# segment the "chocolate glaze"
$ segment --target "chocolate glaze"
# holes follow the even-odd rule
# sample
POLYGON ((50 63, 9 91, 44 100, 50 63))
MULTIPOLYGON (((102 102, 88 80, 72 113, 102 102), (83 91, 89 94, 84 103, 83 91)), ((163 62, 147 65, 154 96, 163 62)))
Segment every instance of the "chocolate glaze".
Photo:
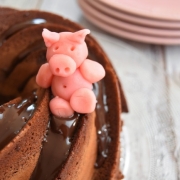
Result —
MULTIPOLYGON (((43 40, 41 41, 39 41, 33 44, 19 54, 18 57, 15 57, 13 62, 14 62, 16 63, 12 63, 11 66, 11 68, 10 66, 7 72, 6 70, 7 77, 8 75, 11 71, 12 71, 14 67, 26 58, 30 53, 40 49, 45 49, 45 46, 43 40)), ((45 60, 43 63, 46 62, 45 60)))
POLYGON ((95 120, 97 133, 98 141, 98 146, 97 159, 95 165, 96 169, 97 168, 101 167, 103 163, 108 155, 108 144, 110 143, 111 139, 109 135, 110 125, 106 120, 106 114, 108 111, 108 106, 106 100, 107 98, 105 90, 105 87, 103 83, 103 79, 99 82, 94 84, 93 89, 96 96, 97 101, 96 110, 96 122, 95 120))
MULTIPOLYGON (((42 40, 34 43, 26 49, 20 53, 17 57, 14 57, 13 64, 12 62, 11 67, 10 66, 7 72, 6 70, 6 76, 8 76, 8 74, 12 71, 14 67, 26 58, 30 53, 39 49, 45 49, 45 45, 43 39, 42 40)), ((8 32, 10 33, 5 33, 4 35, 0 36, 0 46, 2 45, 5 40, 6 39, 10 37, 14 32, 18 32, 18 30, 20 30, 31 25, 34 25, 36 21, 36 25, 39 21, 39 23, 43 23, 47 22, 43 19, 40 19, 36 18, 38 19, 33 19, 33 20, 22 23, 14 26, 7 31, 8 32)))
POLYGON ((18 103, 8 103, 10 104, 0 106, 0 150, 4 148, 19 132, 27 122, 32 116, 34 112, 36 107, 37 97, 36 93, 34 93, 30 96, 22 100, 18 103))
POLYGON ((22 29, 23 29, 29 26, 34 25, 46 23, 46 20, 41 18, 35 18, 37 19, 32 19, 32 20, 17 24, 10 28, 0 36, 0 46, 2 46, 3 42, 8 38, 14 34, 22 29))
MULTIPOLYGON (((40 156, 36 167, 31 177, 31 180, 39 179, 47 180, 55 179, 58 173, 66 159, 68 155, 71 144, 71 140, 73 136, 75 130, 75 126, 78 120, 82 120, 80 119, 85 115, 76 114, 72 117, 67 119, 61 119, 51 115, 50 122, 48 126, 46 135, 45 135, 40 156)), ((108 110, 108 107, 106 103, 106 95, 104 87, 102 81, 94 85, 94 91, 97 97, 96 118, 97 133, 98 139, 98 144, 97 161, 94 167, 101 167, 108 153, 108 144, 111 140, 108 135, 109 131, 109 125, 106 121, 105 115, 108 110)), ((4 40, 23 28, 26 28, 27 26, 35 24, 34 19, 14 26, 10 28, 7 32, 0 37, 0 41, 2 45, 4 40)), ((13 130, 10 134, 15 134, 14 137, 26 123, 27 121, 32 115, 35 109, 35 101, 31 101, 31 104, 29 101, 28 108, 24 106, 20 107, 27 110, 31 106, 33 111, 28 114, 27 117, 23 114, 23 116, 18 116, 17 125, 21 121, 21 128, 13 130), (21 117, 25 116, 25 120, 21 117)), ((18 106, 15 104, 8 108, 4 108, 0 109, 0 118, 6 111, 7 117, 10 117, 11 117, 13 113, 17 114, 18 110, 17 111, 18 106)), ((22 61, 28 54, 38 48, 42 47, 41 42, 39 46, 38 44, 36 49, 33 44, 31 49, 30 46, 27 50, 18 56, 18 62, 22 61)), ((10 142, 10 139, 6 139, 6 143, 10 142)), ((25 113, 23 109, 21 113, 25 113)), ((7 118, 11 119, 7 122, 11 121, 12 118, 7 118)), ((3 124, 3 129, 5 129, 4 126, 3 124)), ((8 123, 6 125, 8 128, 8 123)), ((3 144, 2 148, 5 146, 3 144)))
POLYGON ((47 130, 47 133, 44 139, 43 146, 38 162, 34 171, 30 179, 33 180, 52 180, 56 178, 61 168, 63 163, 66 159, 69 153, 69 150, 71 146, 71 139, 75 130, 76 124, 81 119, 83 115, 82 115, 75 113, 72 117, 68 118, 58 118, 52 115, 51 116, 50 122, 49 126, 47 130))
MULTIPOLYGON (((58 173, 66 159, 69 153, 69 150, 71 146, 71 140, 73 137, 74 132, 76 123, 84 116, 76 113, 73 117, 69 118, 58 118, 52 115, 51 114, 50 124, 47 130, 47 133, 44 140, 43 145, 39 159, 35 169, 31 177, 31 180, 52 180, 57 177, 58 173)), ((105 115, 108 110, 108 107, 106 103, 106 98, 105 89, 103 85, 103 81, 94 84, 94 88, 93 89, 97 98, 96 115, 96 125, 97 129, 98 145, 97 160, 95 164, 95 168, 101 167, 106 158, 108 154, 108 144, 111 140, 108 135, 110 126, 106 121, 105 115)))

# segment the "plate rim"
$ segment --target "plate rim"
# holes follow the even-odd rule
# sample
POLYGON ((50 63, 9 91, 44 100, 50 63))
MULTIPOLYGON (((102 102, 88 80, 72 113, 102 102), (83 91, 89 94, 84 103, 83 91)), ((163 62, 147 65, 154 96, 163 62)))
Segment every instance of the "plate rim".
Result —
POLYGON ((119 10, 132 14, 145 17, 155 19, 167 20, 174 21, 180 21, 180 12, 179 14, 171 15, 174 13, 167 12, 159 13, 155 12, 152 14, 148 12, 144 11, 142 11, 142 9, 135 8, 131 7, 128 6, 128 7, 122 3, 118 3, 116 4, 114 0, 109 1, 105 0, 101 0, 102 3, 106 4, 106 5, 118 10, 119 10))
POLYGON ((109 24, 114 26, 118 28, 121 28, 125 30, 129 30, 130 28, 130 31, 140 34, 155 36, 168 37, 179 37, 180 39, 180 31, 175 29, 166 29, 158 28, 148 27, 140 26, 137 24, 132 24, 128 22, 121 20, 114 19, 112 16, 108 16, 107 14, 104 14, 97 10, 96 11, 96 7, 94 7, 86 1, 81 0, 82 7, 83 5, 86 10, 86 12, 88 11, 95 15, 100 19, 103 21, 103 20, 109 24))
POLYGON ((126 21, 128 21, 132 23, 136 23, 142 25, 151 26, 153 27, 166 28, 170 29, 177 28, 175 29, 180 28, 180 22, 174 21, 173 22, 171 21, 155 19, 151 19, 146 17, 142 17, 130 14, 131 13, 127 13, 120 10, 112 9, 111 7, 104 5, 106 4, 100 3, 103 1, 85 1, 88 2, 90 4, 94 4, 94 6, 95 6, 103 12, 110 15, 115 18, 118 19, 122 19, 126 21))
POLYGON ((177 38, 172 38, 172 39, 165 37, 160 38, 151 36, 147 36, 140 34, 136 34, 136 36, 134 36, 135 33, 124 31, 121 28, 120 30, 115 28, 110 25, 103 24, 102 21, 98 20, 98 17, 91 18, 95 15, 93 13, 93 15, 89 13, 90 14, 87 14, 87 10, 85 13, 83 6, 82 8, 82 3, 80 3, 84 0, 78 0, 80 5, 84 12, 85 17, 91 22, 100 28, 110 33, 123 38, 140 42, 147 43, 157 44, 166 45, 175 45, 180 44, 180 37, 177 41, 177 38))

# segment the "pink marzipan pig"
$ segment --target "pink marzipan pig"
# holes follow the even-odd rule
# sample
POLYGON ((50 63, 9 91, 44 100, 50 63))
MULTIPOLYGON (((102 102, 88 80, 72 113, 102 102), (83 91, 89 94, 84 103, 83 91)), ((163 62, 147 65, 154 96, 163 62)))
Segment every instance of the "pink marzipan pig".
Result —
POLYGON ((90 113, 94 111, 96 103, 96 98, 92 90, 92 84, 102 79, 105 75, 105 71, 103 67, 98 63, 92 60, 86 59, 88 54, 88 50, 85 40, 86 35, 90 33, 90 30, 86 29, 78 31, 73 33, 69 32, 62 32, 60 33, 52 32, 44 28, 42 35, 47 48, 47 52, 46 56, 48 62, 44 64, 40 67, 39 71, 36 77, 36 81, 38 85, 44 88, 47 88, 51 86, 52 92, 55 97, 50 101, 50 109, 53 114, 60 117, 68 117, 73 115, 74 111, 81 113, 90 113))

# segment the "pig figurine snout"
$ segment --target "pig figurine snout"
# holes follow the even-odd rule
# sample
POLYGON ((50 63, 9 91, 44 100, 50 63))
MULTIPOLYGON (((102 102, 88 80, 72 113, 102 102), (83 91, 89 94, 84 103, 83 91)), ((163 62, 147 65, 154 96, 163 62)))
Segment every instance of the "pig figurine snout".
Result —
POLYGON ((50 69, 53 75, 58 76, 67 77, 74 73, 76 69, 76 64, 74 60, 70 57, 66 55, 62 54, 56 54, 54 55, 50 58, 49 63, 50 69))

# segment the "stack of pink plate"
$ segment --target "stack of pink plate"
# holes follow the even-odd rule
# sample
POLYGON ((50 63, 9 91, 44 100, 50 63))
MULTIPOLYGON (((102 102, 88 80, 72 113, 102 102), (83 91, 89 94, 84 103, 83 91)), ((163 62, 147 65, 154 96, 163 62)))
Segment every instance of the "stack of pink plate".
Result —
POLYGON ((106 31, 118 36, 121 37, 141 42, 156 44, 180 44, 180 0, 78 0, 86 18, 97 26, 105 30, 106 31))

